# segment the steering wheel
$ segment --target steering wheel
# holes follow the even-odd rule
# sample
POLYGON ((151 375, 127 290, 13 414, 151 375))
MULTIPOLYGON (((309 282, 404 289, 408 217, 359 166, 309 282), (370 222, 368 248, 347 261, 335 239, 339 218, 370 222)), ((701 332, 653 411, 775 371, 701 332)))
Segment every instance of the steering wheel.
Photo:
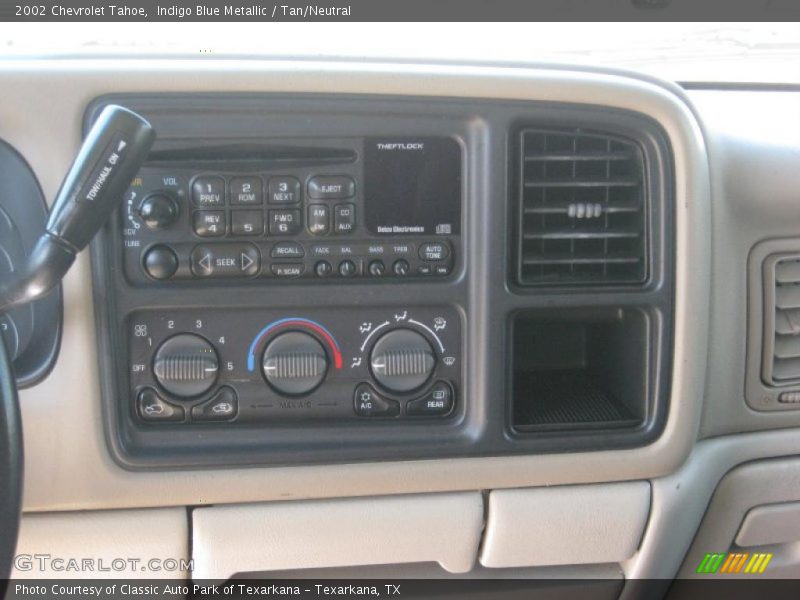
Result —
POLYGON ((23 478, 23 443, 20 411, 14 374, 3 336, 0 336, 0 577, 6 579, 10 575, 13 557, 15 552, 20 521, 23 478))

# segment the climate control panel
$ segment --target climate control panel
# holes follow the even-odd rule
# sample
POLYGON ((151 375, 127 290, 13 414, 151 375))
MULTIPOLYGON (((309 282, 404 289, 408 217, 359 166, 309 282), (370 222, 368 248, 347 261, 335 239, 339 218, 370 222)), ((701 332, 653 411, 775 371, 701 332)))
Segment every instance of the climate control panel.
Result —
POLYGON ((454 307, 419 307, 390 309, 343 308, 302 310, 222 309, 141 310, 130 315, 127 324, 130 413, 142 426, 267 423, 344 420, 366 422, 374 420, 423 421, 447 419, 456 413, 462 382, 462 339, 459 313, 454 307))

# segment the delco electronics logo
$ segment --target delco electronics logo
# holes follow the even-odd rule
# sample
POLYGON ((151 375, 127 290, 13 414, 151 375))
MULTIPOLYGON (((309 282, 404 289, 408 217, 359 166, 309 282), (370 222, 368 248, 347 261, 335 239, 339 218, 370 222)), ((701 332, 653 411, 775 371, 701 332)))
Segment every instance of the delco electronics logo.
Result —
POLYGON ((707 553, 697 568, 696 573, 701 574, 763 574, 774 555, 771 553, 707 553))
POLYGON ((378 150, 394 151, 392 150, 411 151, 415 151, 424 150, 424 143, 420 142, 416 143, 376 143, 378 150))

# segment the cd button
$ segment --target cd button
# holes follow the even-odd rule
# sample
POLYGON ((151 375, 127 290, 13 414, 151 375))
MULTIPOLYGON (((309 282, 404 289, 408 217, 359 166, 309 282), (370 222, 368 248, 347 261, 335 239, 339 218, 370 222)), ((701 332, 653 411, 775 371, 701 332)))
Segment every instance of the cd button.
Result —
POLYGON ((335 206, 334 213, 334 232, 338 234, 347 234, 353 232, 355 225, 355 204, 339 204, 335 206))

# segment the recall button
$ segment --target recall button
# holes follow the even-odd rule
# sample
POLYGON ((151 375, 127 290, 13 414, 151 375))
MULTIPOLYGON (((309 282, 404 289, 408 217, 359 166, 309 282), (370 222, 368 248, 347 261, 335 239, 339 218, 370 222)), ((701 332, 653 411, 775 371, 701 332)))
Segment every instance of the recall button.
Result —
POLYGON ((355 182, 350 176, 343 175, 314 176, 308 183, 308 194, 310 198, 317 199, 341 199, 353 197, 355 194, 355 182))
POLYGON ((191 270, 196 277, 207 278, 220 278, 249 277, 259 273, 261 256, 259 250, 252 244, 222 243, 220 244, 202 244, 195 247, 191 254, 191 270))
POLYGON ((271 258, 302 258, 304 255, 304 249, 300 244, 293 242, 281 242, 273 246, 271 252, 271 258))
POLYGON ((426 261, 439 261, 447 259, 449 257, 450 253, 448 245, 444 243, 427 243, 421 245, 419 249, 419 254, 420 258, 426 261))

